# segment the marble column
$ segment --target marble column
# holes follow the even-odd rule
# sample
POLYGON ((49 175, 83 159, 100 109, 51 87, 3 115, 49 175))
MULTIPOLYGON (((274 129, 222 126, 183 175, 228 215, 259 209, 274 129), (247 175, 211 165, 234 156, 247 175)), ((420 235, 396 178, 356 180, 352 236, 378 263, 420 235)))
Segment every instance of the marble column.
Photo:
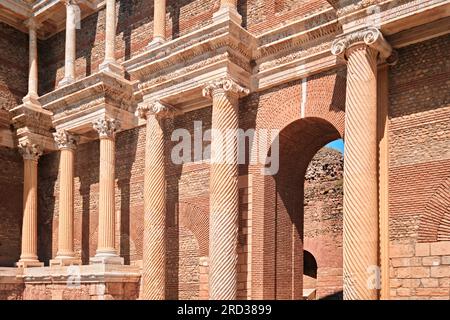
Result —
POLYGON ((79 8, 77 4, 76 0, 65 0, 66 10, 66 28, 65 51, 65 69, 64 67, 65 74, 64 78, 60 81, 58 85, 61 86, 67 85, 75 81, 75 71, 76 49, 76 35, 77 19, 80 19, 79 12, 79 8))
POLYGON ((149 45, 149 49, 158 46, 166 41, 166 0, 154 0, 154 9, 153 32, 153 38, 149 45))
POLYGON ((241 25, 242 21, 242 16, 238 13, 237 8, 237 0, 221 0, 220 9, 216 12, 213 15, 213 19, 215 22, 224 21, 230 20, 240 25, 241 25))
POLYGON ((23 156, 24 166, 23 204, 23 213, 22 236, 21 254, 20 259, 17 263, 17 267, 39 267, 43 266, 43 263, 39 262, 37 254, 37 181, 38 159, 43 154, 40 146, 27 141, 23 141, 19 143, 19 150, 23 156))
POLYGON ((116 14, 116 0, 106 0, 106 4, 105 41, 105 55, 104 60, 101 64, 99 68, 103 71, 107 71, 123 76, 124 71, 122 66, 116 62, 115 48, 116 28, 116 23, 117 19, 116 14))
POLYGON ((99 211, 98 234, 98 243, 95 257, 90 259, 90 263, 123 264, 123 258, 118 256, 115 246, 115 154, 115 134, 120 128, 120 122, 114 119, 100 118, 93 125, 94 129, 98 132, 100 140, 100 159, 99 194, 99 211))
POLYGON ((392 49, 384 39, 380 31, 374 27, 349 34, 337 40, 332 44, 332 54, 347 58, 347 74, 345 134, 344 198, 343 217, 344 228, 343 237, 344 299, 362 299, 369 300, 378 299, 379 279, 378 252, 378 214, 377 141, 377 68, 378 60, 387 58, 392 54, 392 49))
POLYGON ((28 86, 28 91, 27 95, 23 98, 23 102, 40 106, 40 104, 37 99, 38 99, 38 61, 37 38, 37 30, 40 25, 34 18, 29 18, 25 23, 29 30, 29 63, 28 86))
POLYGON ((212 130, 210 176, 210 204, 209 247, 210 270, 209 277, 209 298, 216 300, 234 300, 237 296, 237 257, 239 201, 238 188, 237 140, 236 135, 238 128, 238 103, 239 97, 248 94, 248 89, 243 88, 229 78, 225 78, 209 83, 203 90, 203 95, 212 99, 212 130))
POLYGON ((160 102, 156 102, 149 105, 141 106, 138 109, 140 117, 146 119, 145 177, 144 178, 144 239, 142 285, 142 290, 141 299, 148 300, 161 300, 166 298, 166 247, 167 243, 166 226, 166 183, 164 149, 164 119, 173 116, 173 109, 169 106, 165 105, 160 102))
POLYGON ((58 236, 58 250, 55 259, 50 261, 50 265, 58 265, 62 266, 69 265, 77 265, 81 264, 81 260, 75 256, 74 247, 74 157, 76 146, 79 138, 63 129, 54 133, 54 138, 57 146, 60 151, 60 172, 59 213, 58 236))

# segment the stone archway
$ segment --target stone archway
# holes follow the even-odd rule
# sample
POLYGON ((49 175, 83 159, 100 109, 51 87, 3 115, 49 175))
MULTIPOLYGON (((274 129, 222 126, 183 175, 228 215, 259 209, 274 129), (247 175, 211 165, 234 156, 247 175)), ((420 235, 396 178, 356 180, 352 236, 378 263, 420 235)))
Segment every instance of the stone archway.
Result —
POLYGON ((282 299, 303 299, 303 232, 304 210, 303 206, 304 200, 304 181, 306 170, 311 160, 318 150, 328 143, 341 137, 337 128, 323 118, 310 117, 293 121, 281 130, 279 136, 279 170, 274 176, 264 176, 264 247, 265 251, 264 260, 264 277, 265 281, 264 290, 271 298, 282 299))

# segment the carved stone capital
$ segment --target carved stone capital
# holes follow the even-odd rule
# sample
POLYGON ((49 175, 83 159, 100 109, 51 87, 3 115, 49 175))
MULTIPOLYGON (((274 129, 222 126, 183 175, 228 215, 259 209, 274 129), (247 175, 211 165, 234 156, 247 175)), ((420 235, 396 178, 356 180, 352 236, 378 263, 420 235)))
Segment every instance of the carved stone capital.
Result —
POLYGON ((236 95, 240 98, 249 94, 249 89, 243 87, 236 83, 233 79, 227 77, 217 80, 213 81, 207 84, 203 89, 202 93, 204 97, 211 98, 217 94, 224 94, 226 93, 236 95))
POLYGON ((93 123, 93 128, 98 132, 99 136, 100 139, 105 138, 114 138, 117 131, 120 130, 120 121, 116 119, 113 119, 101 118, 99 119, 93 123))
POLYGON ((24 160, 29 160, 38 161, 39 158, 42 154, 42 149, 40 145, 32 143, 29 141, 20 141, 18 147, 19 147, 19 151, 23 157, 24 160))
POLYGON ((83 1, 77 0, 60 0, 64 5, 69 6, 77 6, 83 1))
POLYGON ((74 150, 76 147, 79 140, 79 137, 73 134, 72 134, 66 130, 60 130, 54 133, 53 134, 53 135, 57 148, 61 150, 66 149, 74 150))
POLYGON ((365 45, 370 47, 374 49, 379 52, 381 58, 386 59, 391 56, 393 50, 389 43, 385 39, 379 29, 374 27, 370 27, 365 29, 355 31, 337 39, 332 43, 331 50, 332 54, 337 56, 341 56, 345 57, 347 55, 347 51, 352 47, 358 45, 365 45))
POLYGON ((139 117, 146 120, 149 115, 153 115, 159 118, 172 118, 176 113, 175 109, 171 106, 167 104, 158 101, 152 103, 144 105, 140 105, 137 109, 139 117))
POLYGON ((24 22, 25 26, 27 26, 29 30, 35 30, 39 29, 42 25, 43 24, 39 22, 34 18, 29 18, 24 22))

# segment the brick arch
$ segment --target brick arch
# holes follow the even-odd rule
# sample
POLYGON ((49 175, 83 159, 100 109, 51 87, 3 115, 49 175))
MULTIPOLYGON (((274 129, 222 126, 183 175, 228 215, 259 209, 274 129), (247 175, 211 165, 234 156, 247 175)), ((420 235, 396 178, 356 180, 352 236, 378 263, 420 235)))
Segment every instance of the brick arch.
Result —
MULTIPOLYGON (((339 138, 343 138, 345 133, 345 70, 335 70, 312 76, 303 80, 293 81, 247 97, 244 103, 254 107, 254 129, 280 129, 280 154, 287 165, 282 167, 288 168, 280 173, 276 179, 261 174, 262 164, 250 165, 249 172, 252 176, 253 201, 252 236, 252 272, 252 296, 256 299, 284 299, 299 298, 297 290, 289 289, 301 287, 302 269, 302 245, 298 249, 295 255, 301 268, 294 271, 300 283, 292 284, 291 277, 283 275, 279 270, 290 268, 280 264, 282 254, 277 257, 276 250, 280 248, 287 249, 293 241, 286 240, 286 245, 276 247, 275 234, 281 223, 293 230, 295 225, 299 228, 303 219, 303 181, 307 166, 316 152, 327 143, 339 138), (277 185, 278 178, 278 184, 285 178, 285 190, 280 190, 277 185), (291 209, 296 207, 301 208, 301 212, 291 209), (305 118, 301 118, 303 107, 305 118)), ((291 231, 287 230, 279 230, 278 235, 291 231)))
POLYGON ((198 243, 199 249, 199 256, 201 257, 208 256, 209 250, 209 214, 208 210, 204 208, 188 202, 180 202, 178 207, 179 217, 179 225, 191 231, 195 237, 198 243))
POLYGON ((437 187, 425 207, 425 213, 421 216, 419 226, 419 242, 450 241, 450 200, 449 196, 450 192, 450 179, 448 178, 437 187))

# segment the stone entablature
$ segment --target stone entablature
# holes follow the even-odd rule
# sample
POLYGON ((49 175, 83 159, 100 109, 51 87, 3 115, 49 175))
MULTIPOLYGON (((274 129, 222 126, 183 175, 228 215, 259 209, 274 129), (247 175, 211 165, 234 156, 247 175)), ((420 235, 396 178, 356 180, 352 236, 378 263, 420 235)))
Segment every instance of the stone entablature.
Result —
POLYGON ((137 120, 133 114, 135 110, 133 98, 133 83, 125 79, 106 72, 100 72, 81 80, 60 88, 39 98, 40 102, 46 110, 53 112, 53 124, 56 130, 64 129, 82 135, 80 142, 97 138, 97 133, 94 132, 92 125, 98 118, 103 117, 115 118, 121 121, 121 129, 125 130, 133 127, 137 125, 137 120))

